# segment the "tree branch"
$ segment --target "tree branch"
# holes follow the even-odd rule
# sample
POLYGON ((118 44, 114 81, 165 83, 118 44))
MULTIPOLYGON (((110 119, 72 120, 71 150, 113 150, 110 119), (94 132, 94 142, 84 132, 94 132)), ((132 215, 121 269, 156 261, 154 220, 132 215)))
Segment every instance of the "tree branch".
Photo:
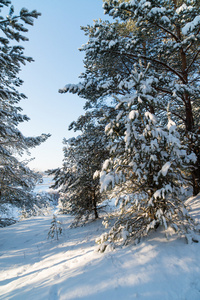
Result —
POLYGON ((200 52, 200 48, 194 56, 192 60, 192 61, 188 67, 187 66, 186 72, 188 72, 188 71, 191 67, 192 65, 195 61, 200 52))
POLYGON ((152 24, 157 26, 159 28, 163 30, 169 34, 174 38, 176 42, 180 41, 178 37, 172 32, 161 25, 160 25, 157 23, 152 23, 152 24))
MULTIPOLYGON (((148 61, 152 61, 153 62, 161 65, 172 72, 173 73, 177 75, 182 81, 185 85, 186 83, 186 82, 183 76, 177 71, 171 67, 167 64, 163 62, 153 58, 141 55, 137 55, 139 56, 136 58, 133 57, 135 56, 131 54, 124 54, 133 58, 137 61, 138 61, 139 58, 141 58, 148 61)), ((118 51, 117 54, 119 55, 118 51)))

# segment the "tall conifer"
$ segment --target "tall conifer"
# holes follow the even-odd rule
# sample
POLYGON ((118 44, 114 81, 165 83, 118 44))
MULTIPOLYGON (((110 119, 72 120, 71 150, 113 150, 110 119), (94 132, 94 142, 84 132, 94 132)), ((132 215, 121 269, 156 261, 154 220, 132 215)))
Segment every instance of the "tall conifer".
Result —
POLYGON ((27 116, 21 113, 22 110, 18 103, 27 96, 18 91, 23 82, 18 76, 21 66, 34 60, 30 57, 25 56, 23 47, 20 43, 29 39, 24 35, 28 30, 23 24, 33 25, 34 21, 41 14, 34 10, 29 12, 26 8, 22 8, 18 16, 14 14, 14 7, 9 0, 0 0, 0 29, 1 33, 0 42, 0 203, 5 203, 9 202, 21 205, 30 201, 31 197, 30 192, 37 180, 37 175, 26 166, 28 165, 18 158, 30 149, 40 144, 46 140, 49 135, 43 134, 37 137, 25 137, 18 128, 19 123, 30 120, 27 116), (2 9, 6 9, 8 6, 9 12, 5 18, 2 14, 2 9))

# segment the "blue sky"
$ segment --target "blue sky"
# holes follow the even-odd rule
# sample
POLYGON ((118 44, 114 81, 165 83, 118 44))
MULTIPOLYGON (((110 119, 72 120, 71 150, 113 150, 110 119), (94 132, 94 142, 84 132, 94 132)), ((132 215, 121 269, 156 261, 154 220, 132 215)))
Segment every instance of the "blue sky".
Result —
POLYGON ((103 12, 102 5, 102 0, 34 0, 13 0, 12 3, 15 8, 16 15, 23 6, 29 9, 36 9, 43 14, 39 19, 35 20, 34 26, 29 28, 27 35, 30 41, 23 43, 25 50, 25 54, 34 58, 35 62, 27 64, 21 71, 20 76, 24 81, 21 91, 27 95, 28 99, 22 101, 21 105, 23 112, 29 116, 31 120, 23 124, 19 127, 25 136, 36 136, 42 133, 51 133, 52 137, 45 143, 31 151, 31 157, 36 157, 29 165, 30 167, 45 170, 51 168, 55 168, 62 165, 63 154, 62 149, 62 141, 64 137, 68 138, 74 136, 73 132, 68 130, 69 124, 79 116, 84 113, 82 108, 84 104, 84 100, 75 95, 67 94, 59 94, 58 89, 63 87, 66 83, 75 83, 79 82, 78 76, 84 71, 84 67, 83 62, 84 54, 77 50, 83 44, 87 42, 87 38, 80 29, 81 25, 93 24, 93 20, 101 18, 106 19, 103 12))

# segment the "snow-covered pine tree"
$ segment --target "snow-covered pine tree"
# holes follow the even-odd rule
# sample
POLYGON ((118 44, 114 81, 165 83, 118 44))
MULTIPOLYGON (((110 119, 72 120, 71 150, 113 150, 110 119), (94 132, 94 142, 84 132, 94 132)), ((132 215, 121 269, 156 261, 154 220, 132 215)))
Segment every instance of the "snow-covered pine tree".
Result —
POLYGON ((199 76, 198 67, 200 60, 200 52, 199 48, 200 42, 199 32, 200 24, 200 12, 199 1, 194 0, 181 0, 159 1, 155 0, 149 1, 136 0, 127 2, 113 1, 105 2, 104 6, 105 12, 116 18, 120 18, 123 22, 132 19, 135 23, 137 30, 135 31, 134 38, 136 45, 132 47, 130 55, 133 60, 140 58, 146 62, 150 61, 155 71, 160 75, 159 80, 158 92, 165 98, 172 102, 171 109, 174 118, 184 129, 182 138, 186 134, 188 139, 187 142, 188 148, 196 153, 197 157, 197 161, 193 167, 191 174, 194 196, 200 191, 200 168, 199 141, 200 137, 198 132, 200 115, 199 110, 199 76), (143 39, 143 48, 141 45, 143 39))
POLYGON ((23 34, 29 30, 23 24, 33 25, 34 19, 41 15, 35 10, 29 12, 26 8, 21 9, 19 15, 14 15, 14 8, 9 0, 0 0, 0 10, 9 7, 9 12, 5 18, 1 13, 0 20, 0 28, 2 35, 0 38, 0 120, 0 203, 6 203, 10 202, 22 206, 26 204, 29 205, 32 198, 32 196, 30 192, 37 180, 38 176, 27 167, 26 163, 17 158, 29 149, 39 145, 47 139, 49 135, 43 134, 37 137, 25 137, 18 128, 19 123, 30 120, 29 118, 21 113, 22 110, 19 105, 20 100, 26 98, 25 94, 20 93, 18 89, 22 84, 23 82, 18 76, 21 65, 33 61, 33 58, 24 56, 24 49, 19 43, 19 42, 28 40, 28 38, 23 34), (18 45, 14 45, 14 41, 18 42, 18 45))
POLYGON ((108 151, 105 150, 106 138, 104 131, 104 126, 86 122, 84 116, 81 116, 77 122, 73 122, 72 127, 81 129, 81 134, 75 138, 64 140, 64 160, 63 167, 49 172, 49 174, 53 174, 55 183, 53 187, 57 189, 59 187, 60 198, 59 200, 62 204, 62 209, 64 213, 71 213, 74 217, 73 226, 77 226, 81 222, 85 222, 89 219, 90 215, 96 219, 98 218, 98 204, 100 204, 104 198, 100 191, 99 177, 97 175, 94 179, 94 173, 101 170, 102 163, 108 156, 108 151))
POLYGON ((105 13, 118 20, 112 23, 105 21, 96 21, 94 25, 82 28, 89 37, 88 43, 80 49, 86 53, 84 62, 86 70, 81 76, 82 81, 76 85, 67 85, 59 92, 69 92, 76 93, 86 99, 86 108, 94 107, 100 107, 102 100, 111 95, 121 96, 131 93, 133 85, 131 78, 135 63, 139 65, 139 59, 146 67, 149 61, 155 78, 154 85, 157 92, 157 102, 155 107, 150 107, 150 112, 163 119, 163 123, 167 122, 166 115, 167 102, 171 102, 170 109, 171 117, 176 123, 181 134, 181 141, 187 144, 188 151, 194 151, 197 157, 197 161, 193 166, 189 178, 193 187, 193 193, 197 194, 200 190, 200 179, 199 122, 200 118, 199 107, 199 62, 200 57, 199 44, 200 9, 198 0, 156 0, 146 1, 142 0, 126 1, 109 0, 104 3, 105 13))
POLYGON ((147 234, 150 229, 154 229, 161 225, 167 230, 169 226, 175 230, 178 234, 183 235, 187 238, 190 232, 194 230, 194 224, 189 216, 182 200, 185 194, 184 185, 184 181, 182 177, 182 170, 189 167, 196 161, 196 157, 194 153, 188 154, 187 149, 181 142, 179 133, 177 131, 175 123, 171 120, 171 114, 168 110, 168 122, 164 126, 148 108, 157 104, 157 92, 154 86, 154 82, 155 78, 148 72, 149 67, 143 70, 141 65, 139 71, 135 66, 135 70, 132 74, 135 92, 120 99, 117 107, 118 115, 115 121, 107 125, 106 130, 107 133, 113 141, 110 150, 111 157, 105 161, 100 176, 102 191, 110 187, 116 191, 117 204, 120 203, 120 210, 114 215, 115 221, 108 234, 104 234, 96 240, 100 245, 100 251, 105 249, 108 243, 121 242, 125 244, 131 239, 137 241, 147 234), (125 127, 124 138, 119 140, 116 129, 123 124, 125 127))

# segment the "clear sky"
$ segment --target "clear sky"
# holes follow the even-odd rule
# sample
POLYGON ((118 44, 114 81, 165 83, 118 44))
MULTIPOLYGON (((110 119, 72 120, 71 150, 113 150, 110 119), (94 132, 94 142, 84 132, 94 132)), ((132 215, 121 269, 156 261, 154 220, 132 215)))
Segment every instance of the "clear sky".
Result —
POLYGON ((103 12, 102 5, 102 0, 17 0, 13 0, 12 3, 15 8, 16 15, 23 6, 30 10, 35 9, 43 14, 37 19, 33 27, 29 26, 29 31, 27 35, 30 41, 23 43, 25 50, 25 54, 34 58, 35 62, 27 64, 22 70, 19 77, 25 81, 21 89, 21 91, 29 98, 20 102, 23 112, 29 116, 31 120, 20 125, 20 129, 25 136, 36 136, 42 133, 48 133, 52 134, 51 138, 31 152, 31 156, 36 158, 28 165, 33 168, 44 170, 58 167, 62 165, 63 154, 62 149, 63 146, 62 141, 64 137, 68 138, 74 136, 73 132, 68 130, 69 124, 79 116, 84 113, 82 108, 84 104, 84 100, 72 94, 59 94, 58 89, 63 87, 68 83, 77 83, 80 81, 78 77, 84 70, 83 59, 85 54, 77 50, 83 44, 87 42, 87 38, 80 29, 81 25, 93 24, 93 20, 101 18, 106 19, 103 12))

